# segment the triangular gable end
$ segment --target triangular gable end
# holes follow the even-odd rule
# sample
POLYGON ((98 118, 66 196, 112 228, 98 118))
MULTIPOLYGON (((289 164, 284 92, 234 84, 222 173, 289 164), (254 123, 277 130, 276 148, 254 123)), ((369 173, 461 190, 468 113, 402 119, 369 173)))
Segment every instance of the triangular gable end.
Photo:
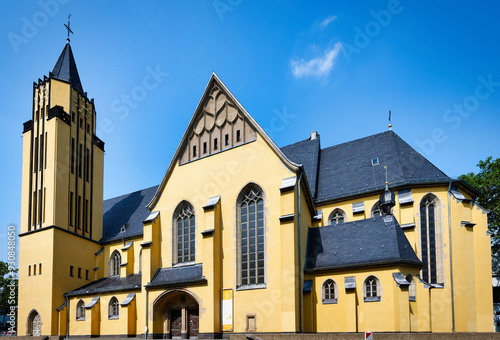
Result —
POLYGON ((228 149, 236 146, 254 141, 261 136, 290 170, 296 172, 302 167, 288 159, 267 134, 246 110, 214 72, 211 77, 200 100, 183 137, 155 195, 146 208, 153 209, 177 161, 181 165, 228 149))

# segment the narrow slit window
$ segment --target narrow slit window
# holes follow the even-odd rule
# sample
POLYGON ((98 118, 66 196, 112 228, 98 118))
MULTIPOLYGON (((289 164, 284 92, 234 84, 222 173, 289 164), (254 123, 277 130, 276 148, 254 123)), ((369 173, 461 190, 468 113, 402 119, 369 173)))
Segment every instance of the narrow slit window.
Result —
POLYGON ((70 276, 73 277, 74 276, 73 273, 74 268, 71 264, 70 269, 70 276))
POLYGON ((216 138, 214 138, 214 150, 218 150, 218 139, 216 138))
POLYGON ((225 134, 225 146, 229 146, 229 134, 225 134))
POLYGON ((29 265, 28 268, 28 276, 31 276, 31 265, 29 265))
POLYGON ((83 156, 82 151, 83 147, 81 143, 79 144, 78 165, 78 172, 80 179, 82 176, 82 167, 83 159, 82 161, 83 156))
POLYGON ((197 146, 193 146, 193 157, 196 157, 197 156, 196 147, 197 146))
POLYGON ((73 204, 74 206, 73 199, 73 192, 70 192, 69 207, 69 226, 73 226, 73 204))
POLYGON ((238 130, 236 132, 236 141, 239 142, 241 141, 241 132, 242 131, 238 130))
POLYGON ((37 264, 33 265, 33 275, 36 276, 37 275, 36 266, 36 265, 37 264))
POLYGON ((39 267, 39 275, 43 274, 42 273, 42 265, 40 262, 39 267))
POLYGON ((75 159, 75 140, 76 139, 72 138, 71 151, 71 173, 75 174, 75 165, 74 167, 75 159))
POLYGON ((48 142, 47 135, 47 131, 45 134, 45 142, 44 159, 44 168, 46 168, 47 164, 47 146, 48 142))
POLYGON ((84 279, 89 280, 89 270, 86 270, 86 278, 84 279))
POLYGON ((76 221, 75 223, 77 228, 80 229, 81 229, 81 197, 79 194, 77 204, 77 212, 76 221))
POLYGON ((35 152, 34 157, 34 163, 33 172, 36 172, 38 169, 38 137, 35 137, 35 144, 34 148, 35 152))
POLYGON ((78 268, 78 278, 81 278, 81 268, 78 268))
POLYGON ((85 160, 85 170, 86 168, 85 175, 86 181, 89 182, 90 172, 90 151, 87 147, 86 149, 85 160))
POLYGON ((206 154, 207 152, 207 142, 204 142, 203 145, 203 153, 206 154))
POLYGON ((89 220, 89 202, 87 199, 85 202, 85 212, 84 210, 85 216, 85 232, 88 232, 89 220))
POLYGON ((40 149, 39 153, 40 155, 39 170, 42 170, 44 161, 44 136, 43 133, 40 137, 40 149))

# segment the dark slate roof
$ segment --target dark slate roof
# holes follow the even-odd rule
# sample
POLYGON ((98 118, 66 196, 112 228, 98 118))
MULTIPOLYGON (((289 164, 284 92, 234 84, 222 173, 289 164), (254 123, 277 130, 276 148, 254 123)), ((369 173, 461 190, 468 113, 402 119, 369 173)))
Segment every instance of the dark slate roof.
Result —
POLYGON ((336 225, 309 229, 306 254, 305 271, 348 268, 352 267, 388 264, 404 264, 422 266, 422 262, 418 258, 395 218, 388 222, 384 222, 384 217, 378 216, 377 217, 336 225))
POLYGON ((162 268, 158 270, 153 279, 146 287, 160 287, 183 284, 196 283, 202 283, 207 281, 203 275, 202 264, 193 264, 193 265, 174 267, 166 268, 162 268))
MULTIPOLYGON (((321 150, 315 200, 316 203, 385 189, 386 172, 384 165, 388 170, 388 181, 391 187, 420 183, 450 182, 450 178, 431 163, 392 131, 381 133, 327 148, 321 150), (374 158, 378 158, 380 165, 372 166, 370 161, 374 158)), ((296 160, 292 157, 295 162, 303 162, 300 160, 296 160)), ((305 167, 309 166, 304 162, 305 167)))
POLYGON ((74 58, 69 41, 65 46, 54 67, 52 74, 55 78, 69 82, 78 91, 83 94, 84 92, 82 87, 74 58))
POLYGON ((312 196, 315 197, 317 185, 317 181, 320 147, 320 140, 318 138, 313 140, 309 139, 292 144, 281 148, 281 150, 290 160, 303 165, 310 188, 312 196))
POLYGON ((79 288, 69 292, 64 295, 73 296, 86 295, 106 292, 123 291, 141 289, 141 274, 134 274, 128 276, 124 278, 120 278, 119 276, 113 276, 100 279, 92 282, 79 288))
POLYGON ((143 231, 143 222, 148 216, 150 212, 146 207, 153 197, 158 187, 158 185, 150 188, 145 189, 121 196, 106 200, 103 203, 103 236, 100 242, 106 242, 128 238, 142 235, 143 231), (121 232, 122 226, 125 226, 125 231, 121 232))

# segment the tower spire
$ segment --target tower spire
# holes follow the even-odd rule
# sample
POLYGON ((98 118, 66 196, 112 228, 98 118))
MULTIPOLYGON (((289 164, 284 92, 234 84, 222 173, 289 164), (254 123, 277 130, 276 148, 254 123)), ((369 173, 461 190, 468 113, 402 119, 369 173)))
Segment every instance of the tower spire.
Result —
POLYGON ((68 44, 70 41, 70 37, 69 39, 70 33, 73 34, 74 34, 71 29, 70 26, 70 20, 71 14, 69 14, 68 17, 68 22, 67 26, 65 23, 64 26, 66 27, 67 31, 67 40, 68 44))

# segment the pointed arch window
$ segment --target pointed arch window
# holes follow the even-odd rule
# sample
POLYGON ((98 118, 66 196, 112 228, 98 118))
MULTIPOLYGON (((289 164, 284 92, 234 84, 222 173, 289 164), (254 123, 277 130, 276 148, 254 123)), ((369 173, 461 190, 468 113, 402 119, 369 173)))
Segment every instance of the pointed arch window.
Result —
POLYGON ((115 250, 112 254, 111 256, 109 265, 110 269, 110 276, 120 275, 121 257, 119 251, 115 250))
POLYGON ((79 321, 84 321, 85 319, 85 304, 83 300, 81 300, 77 303, 76 312, 76 320, 79 321))
POLYGON ((381 285, 379 279, 372 275, 365 279, 363 288, 364 292, 364 302, 371 302, 380 301, 381 299, 381 285))
POLYGON ((378 200, 373 206, 371 210, 371 215, 372 217, 381 216, 380 203, 378 200))
POLYGON ((428 283, 438 283, 437 265, 436 238, 436 201, 431 196, 427 196, 421 201, 420 208, 420 229, 422 262, 425 264, 422 270, 422 279, 428 283))
POLYGON ((184 202, 179 205, 174 214, 173 243, 173 264, 183 263, 195 261, 195 236, 196 222, 195 213, 192 205, 186 202, 184 202))
POLYGON ((332 279, 328 279, 323 283, 322 290, 322 303, 324 304, 328 304, 337 303, 337 290, 336 283, 332 279))
POLYGON ((346 220, 346 216, 344 211, 338 208, 333 210, 329 217, 329 224, 333 225, 337 224, 341 224, 345 222, 346 220))
POLYGON ((119 303, 116 297, 113 296, 110 300, 108 308, 108 318, 111 319, 118 319, 119 317, 119 303))
POLYGON ((239 214, 238 229, 238 244, 239 284, 243 286, 248 286, 261 284, 265 284, 265 255, 264 248, 265 240, 264 233, 265 229, 264 208, 264 200, 262 190, 256 186, 252 186, 243 190, 238 200, 238 210, 239 214))

